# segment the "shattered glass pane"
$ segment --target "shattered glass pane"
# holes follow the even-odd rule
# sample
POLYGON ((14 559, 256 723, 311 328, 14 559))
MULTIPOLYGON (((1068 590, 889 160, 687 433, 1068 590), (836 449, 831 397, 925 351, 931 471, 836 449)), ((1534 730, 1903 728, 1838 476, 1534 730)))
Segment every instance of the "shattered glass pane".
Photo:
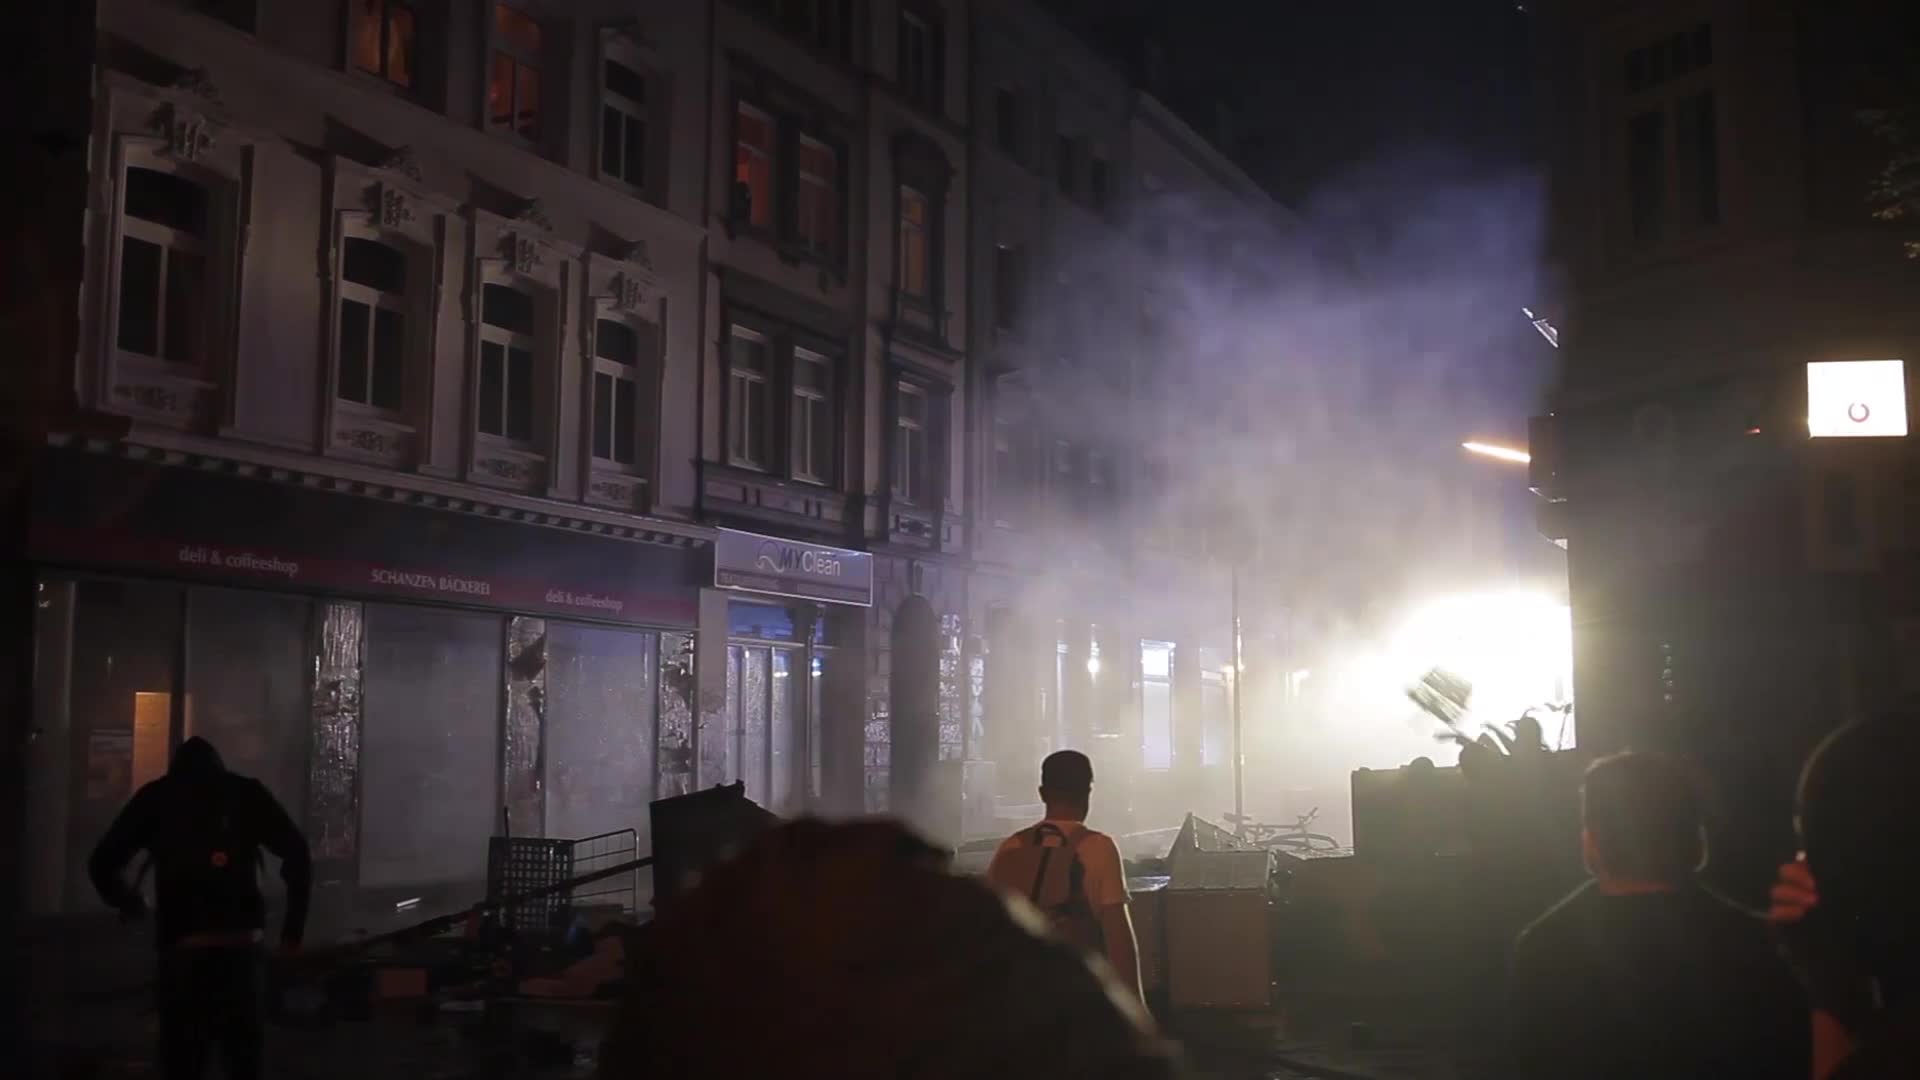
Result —
POLYGON ((503 735, 503 792, 512 836, 544 836, 544 810, 542 742, 547 706, 547 622, 537 617, 516 616, 509 619, 505 686, 507 710, 503 735))
POLYGON ((321 612, 311 697, 312 751, 310 766, 307 817, 310 847, 316 860, 352 859, 357 853, 358 811, 357 800, 362 708, 361 698, 363 623, 361 604, 329 601, 321 612))
POLYGON ((963 724, 963 702, 965 691, 962 673, 961 638, 959 616, 949 614, 941 617, 938 699, 939 721, 939 760, 957 760, 964 757, 963 724))
POLYGON ((886 693, 875 693, 869 695, 869 714, 864 733, 865 810, 869 813, 881 813, 887 811, 889 800, 891 716, 886 693))
POLYGON ((966 743, 967 757, 976 759, 984 757, 985 739, 985 657, 976 652, 967 659, 968 680, 967 699, 967 711, 968 719, 966 743))
POLYGON ((741 674, 739 729, 741 751, 737 764, 739 776, 747 785, 747 797, 764 807, 771 806, 768 771, 768 718, 770 649, 758 647, 744 648, 744 662, 741 674))
POLYGON ((694 638, 691 634, 670 633, 661 635, 659 650, 660 672, 660 695, 657 799, 691 793, 694 782, 694 725, 693 708, 694 686, 694 638))
POLYGON ((704 788, 731 783, 737 780, 740 696, 740 647, 730 646, 726 651, 725 698, 722 711, 718 715, 706 714, 700 718, 699 759, 699 787, 704 788))
POLYGON ((800 690, 803 662, 798 650, 774 649, 771 653, 772 665, 770 713, 770 787, 768 808, 786 815, 797 809, 795 796, 796 780, 801 761, 800 748, 796 739, 798 710, 795 706, 795 696, 800 690))

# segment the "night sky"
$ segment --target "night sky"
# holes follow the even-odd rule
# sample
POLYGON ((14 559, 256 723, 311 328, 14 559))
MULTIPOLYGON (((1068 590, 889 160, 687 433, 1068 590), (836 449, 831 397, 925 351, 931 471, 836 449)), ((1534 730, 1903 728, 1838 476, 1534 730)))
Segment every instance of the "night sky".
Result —
POLYGON ((1513 0, 1087 0, 1051 0, 1051 7, 1141 76, 1148 41, 1164 48, 1166 81, 1158 93, 1200 129, 1215 137, 1214 102, 1231 103, 1233 156, 1284 202, 1298 202, 1351 168, 1403 151, 1439 151, 1457 155, 1491 172, 1529 166, 1536 158, 1527 40, 1529 17, 1513 0))

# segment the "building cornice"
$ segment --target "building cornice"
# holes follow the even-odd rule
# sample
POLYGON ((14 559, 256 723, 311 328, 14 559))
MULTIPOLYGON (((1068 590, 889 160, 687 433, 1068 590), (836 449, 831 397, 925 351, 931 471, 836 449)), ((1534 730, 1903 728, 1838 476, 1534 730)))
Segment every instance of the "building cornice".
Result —
POLYGON ((263 480, 316 489, 633 542, 693 548, 713 542, 714 530, 697 524, 607 511, 584 505, 521 495, 367 465, 139 426, 119 441, 66 433, 49 434, 48 446, 162 465, 263 480))

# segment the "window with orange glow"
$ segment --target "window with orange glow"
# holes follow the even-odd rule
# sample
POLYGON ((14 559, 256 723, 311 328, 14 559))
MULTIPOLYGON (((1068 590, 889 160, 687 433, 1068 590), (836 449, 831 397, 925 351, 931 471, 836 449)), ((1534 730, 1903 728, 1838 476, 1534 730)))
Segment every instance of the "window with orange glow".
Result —
POLYGON ((540 138, 542 32, 539 22, 510 4, 495 4, 493 43, 488 96, 489 125, 497 130, 510 131, 530 141, 540 138))
POLYGON ((925 298, 929 291, 929 254, 927 197, 913 188, 901 187, 899 197, 900 216, 899 229, 900 287, 909 296, 925 298))
POLYGON ((799 204, 798 239, 808 250, 821 255, 832 255, 837 248, 838 226, 838 170, 837 155, 832 147, 816 139, 802 135, 799 142, 798 197, 799 204))
POLYGON ((774 125, 769 115, 742 101, 738 106, 736 116, 736 152, 735 179, 736 189, 744 192, 746 204, 743 208, 749 225, 759 229, 771 228, 773 221, 773 173, 774 125))
POLYGON ((412 88, 416 74, 417 20, 413 5, 403 0, 354 0, 354 65, 362 71, 382 78, 398 87, 412 88))

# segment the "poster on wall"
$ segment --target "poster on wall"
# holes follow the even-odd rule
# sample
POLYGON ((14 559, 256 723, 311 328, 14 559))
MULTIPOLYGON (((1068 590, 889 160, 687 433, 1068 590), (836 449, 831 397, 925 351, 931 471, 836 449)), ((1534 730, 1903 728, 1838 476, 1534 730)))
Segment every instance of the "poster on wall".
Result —
POLYGON ((130 731, 96 731, 89 732, 86 763, 86 794, 88 801, 117 802, 127 799, 132 792, 134 737, 130 731))

